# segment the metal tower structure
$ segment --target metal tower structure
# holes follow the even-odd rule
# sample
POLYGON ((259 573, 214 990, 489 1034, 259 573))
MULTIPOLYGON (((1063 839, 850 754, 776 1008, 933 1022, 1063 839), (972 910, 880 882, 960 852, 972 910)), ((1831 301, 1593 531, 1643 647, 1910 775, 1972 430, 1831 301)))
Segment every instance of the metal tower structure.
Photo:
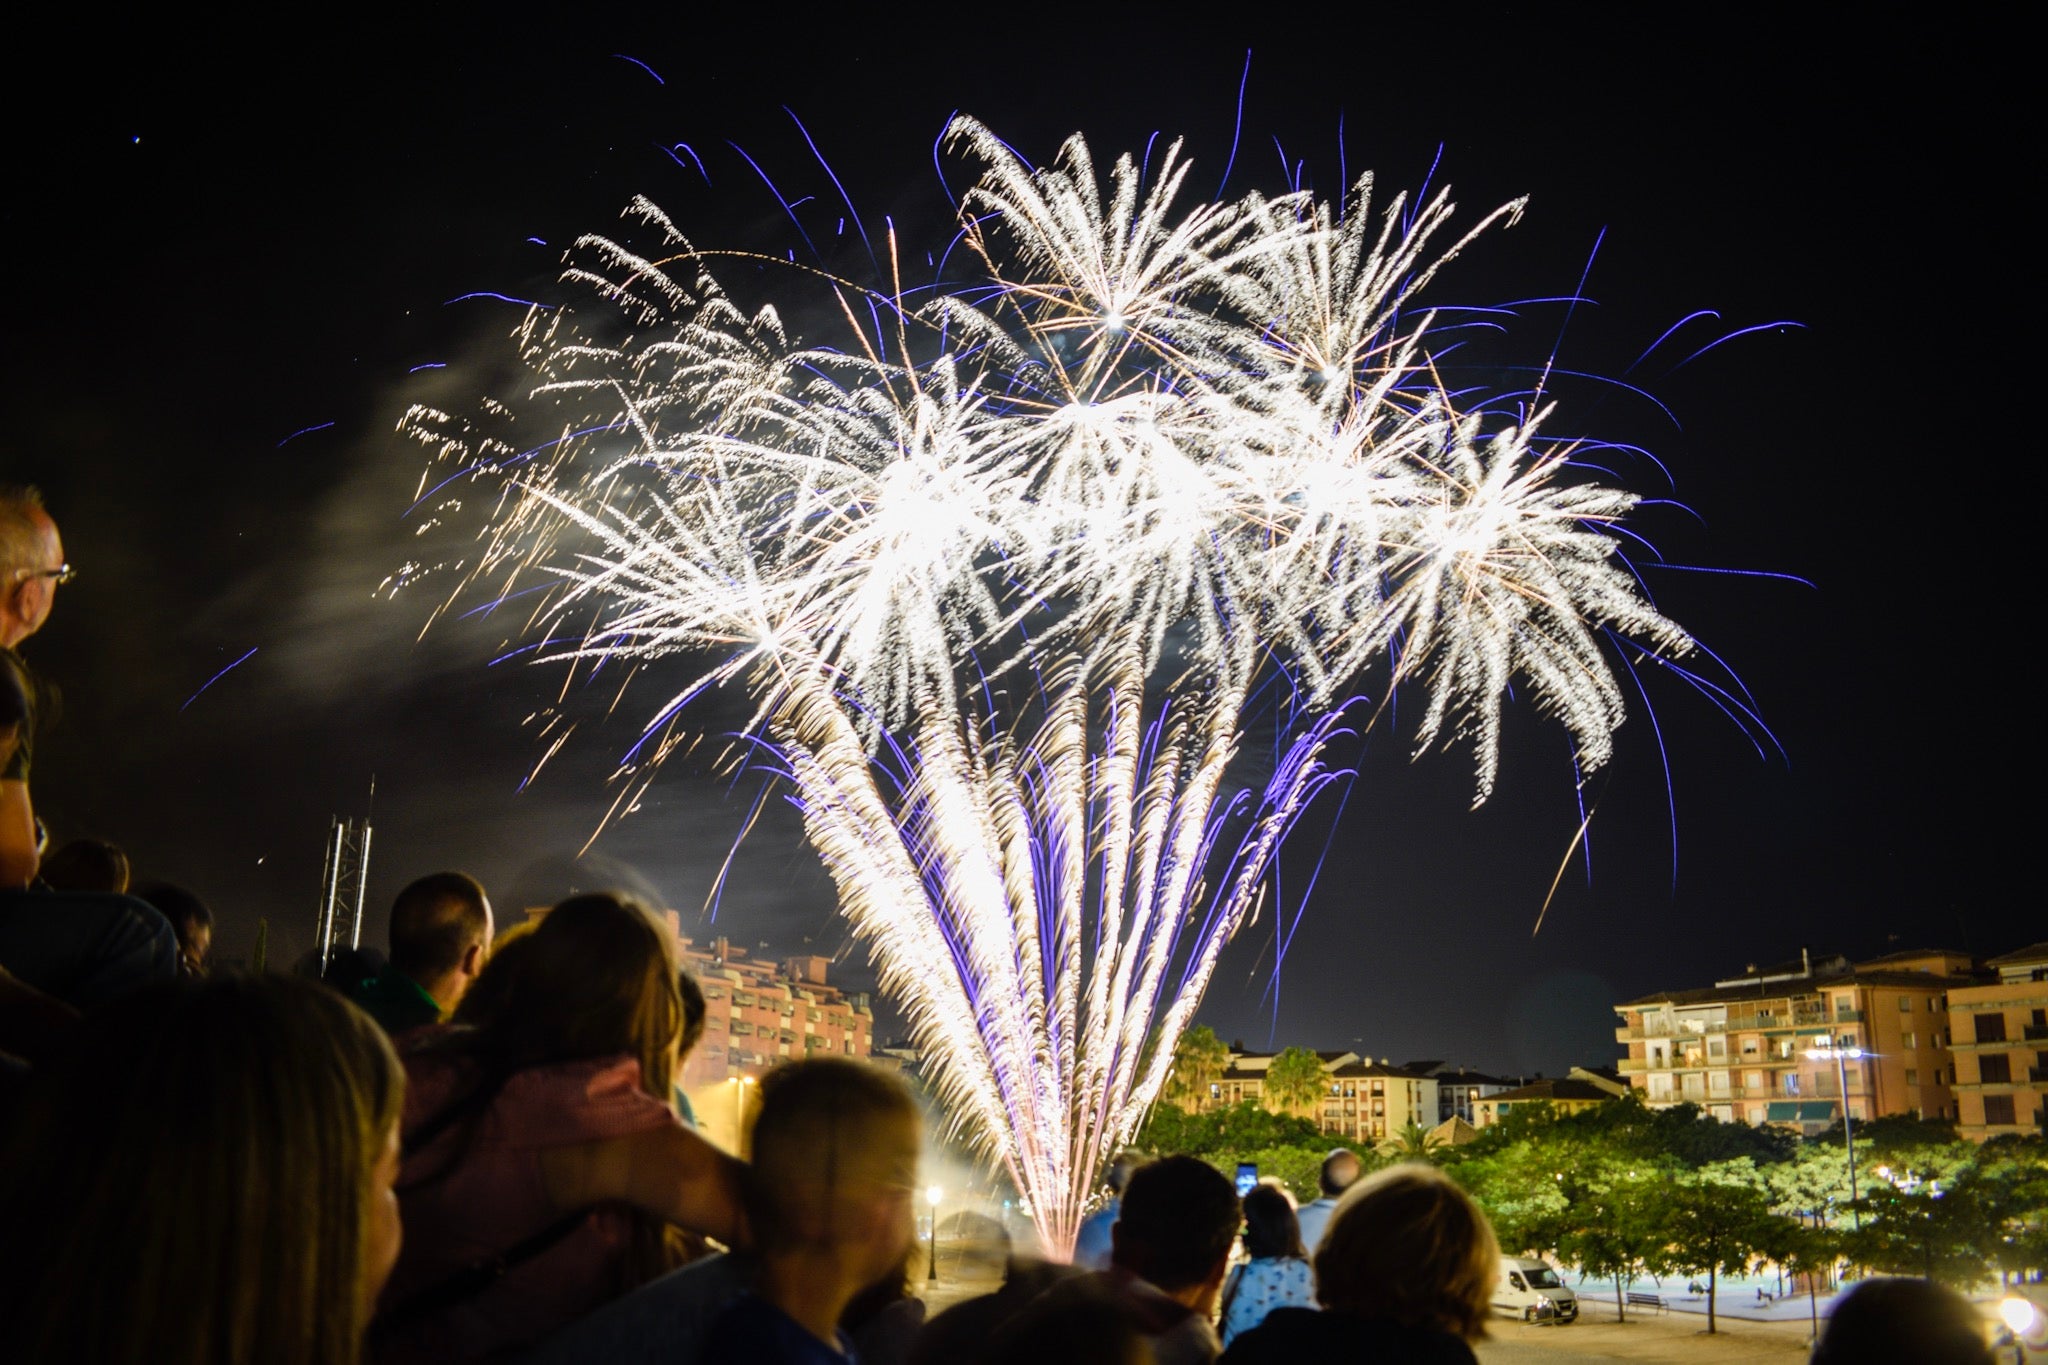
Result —
POLYGON ((372 833, 368 819, 334 818, 327 838, 316 939, 322 973, 330 967, 336 955, 359 946, 372 833))

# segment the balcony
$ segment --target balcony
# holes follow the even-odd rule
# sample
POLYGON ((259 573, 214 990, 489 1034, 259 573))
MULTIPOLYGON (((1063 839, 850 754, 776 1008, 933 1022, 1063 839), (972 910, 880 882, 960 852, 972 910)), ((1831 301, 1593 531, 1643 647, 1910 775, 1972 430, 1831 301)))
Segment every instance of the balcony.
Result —
POLYGON ((2030 1024, 2023 1026, 2023 1041, 2036 1042, 2048 1041, 2048 1024, 2030 1024))
POLYGON ((1842 1008, 1835 1012, 1834 1021, 1838 1023, 1852 1023, 1863 1022, 1864 1012, 1860 1010, 1851 1008, 1842 1008))

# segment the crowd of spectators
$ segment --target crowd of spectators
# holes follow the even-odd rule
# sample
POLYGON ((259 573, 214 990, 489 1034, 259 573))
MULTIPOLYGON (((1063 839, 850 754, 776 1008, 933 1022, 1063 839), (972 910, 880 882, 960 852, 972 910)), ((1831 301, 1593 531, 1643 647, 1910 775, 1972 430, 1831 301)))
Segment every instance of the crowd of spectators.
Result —
MULTIPOLYGON (((860 1060, 785 1061, 763 1078, 745 1164, 700 1137, 677 1078, 705 1023, 705 999, 655 916, 620 895, 576 895, 501 935, 480 883, 452 871, 414 880, 392 904, 388 959, 352 953, 286 973, 208 973, 213 915, 193 892, 160 882, 136 886, 122 850, 94 839, 49 849, 29 795, 30 754, 47 698, 14 648, 43 624, 69 571, 54 524, 31 489, 0 488, 0 1226, 0 1360, 249 1365, 467 1365, 471 1362, 864 1365, 1194 1365, 1339 1360, 1471 1362, 1490 1310, 1500 1253, 1482 1211, 1433 1166, 1397 1165, 1363 1178, 1353 1152, 1333 1151, 1321 1170, 1321 1197, 1302 1208, 1271 1184, 1244 1191, 1196 1157, 1117 1155, 1069 1266, 1007 1253, 1002 1286, 927 1319, 910 1287, 926 1117, 899 1076, 860 1060)), ((1869 1342, 1904 1343, 1886 1315, 1937 1316, 1910 1291, 1875 1291, 1843 1311, 1816 1360, 1872 1359, 1869 1342)))

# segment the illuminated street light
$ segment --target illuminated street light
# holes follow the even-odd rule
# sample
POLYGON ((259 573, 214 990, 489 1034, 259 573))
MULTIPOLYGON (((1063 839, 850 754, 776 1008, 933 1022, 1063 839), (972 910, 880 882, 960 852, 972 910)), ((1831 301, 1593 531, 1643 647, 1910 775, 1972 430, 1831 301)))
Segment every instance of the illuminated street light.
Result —
POLYGON ((936 1184, 928 1187, 925 1193, 930 1209, 928 1282, 936 1282, 936 1241, 937 1211, 943 1197, 942 1188, 936 1184))
POLYGON ((1860 1046, 1852 1045, 1843 1048, 1831 1042, 1824 1047, 1807 1049, 1804 1055, 1811 1060, 1834 1060, 1838 1070, 1839 1094, 1844 1130, 1851 1198, 1852 1221, 1854 1228, 1860 1231, 1860 1212, 1857 1208, 1858 1193, 1851 1118, 1847 1101, 1846 1060, 1860 1059, 1866 1055, 1860 1046))

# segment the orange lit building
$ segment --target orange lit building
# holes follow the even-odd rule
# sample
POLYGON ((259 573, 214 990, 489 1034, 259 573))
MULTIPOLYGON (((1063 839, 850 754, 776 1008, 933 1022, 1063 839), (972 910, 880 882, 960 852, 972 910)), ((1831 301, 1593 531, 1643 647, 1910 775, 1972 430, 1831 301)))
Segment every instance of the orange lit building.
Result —
POLYGON ((1988 961, 1987 966, 1998 973, 1998 983, 1952 988, 1948 1000, 1959 1132, 1974 1141, 2004 1134, 2041 1133, 2044 1122, 2044 1097, 2048 1097, 2048 943, 2039 943, 1988 961))
POLYGON ((1854 1120, 1889 1115, 1956 1116, 1949 1052, 1949 993, 1976 984, 1973 961, 1967 954, 1931 950, 1899 953, 1853 965, 1841 957, 1801 960, 1775 967, 1755 968, 1706 988, 1660 992, 1618 1005, 1617 1039, 1626 1049, 1620 1073, 1655 1108, 1690 1101, 1723 1120, 1792 1125, 1810 1133, 1823 1130, 1847 1112, 1854 1120), (1831 1047, 1863 1053, 1838 1067, 1834 1056, 1811 1057, 1831 1047))

